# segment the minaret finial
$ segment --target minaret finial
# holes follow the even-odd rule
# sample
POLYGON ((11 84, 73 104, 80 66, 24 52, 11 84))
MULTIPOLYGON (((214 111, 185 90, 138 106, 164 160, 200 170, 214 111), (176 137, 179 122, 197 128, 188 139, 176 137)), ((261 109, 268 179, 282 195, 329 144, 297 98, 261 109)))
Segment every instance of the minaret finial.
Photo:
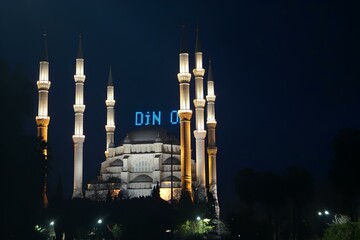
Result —
POLYGON ((112 70, 111 65, 110 64, 109 73, 108 82, 108 86, 113 86, 112 70))
POLYGON ((48 56, 47 41, 47 33, 45 32, 43 33, 44 41, 44 45, 43 52, 41 60, 42 61, 48 62, 48 56))
POLYGON ((197 26, 196 31, 196 41, 195 48, 195 52, 201 52, 200 38, 199 33, 199 29, 197 26))
POLYGON ((213 77, 212 68, 211 59, 209 58, 208 73, 207 81, 213 81, 213 77))
POLYGON ((185 26, 183 23, 181 26, 181 34, 180 49, 180 53, 187 53, 187 49, 185 37, 186 36, 185 31, 185 26))
POLYGON ((82 35, 80 32, 79 37, 79 42, 77 56, 78 59, 83 59, 83 55, 82 44, 82 35))

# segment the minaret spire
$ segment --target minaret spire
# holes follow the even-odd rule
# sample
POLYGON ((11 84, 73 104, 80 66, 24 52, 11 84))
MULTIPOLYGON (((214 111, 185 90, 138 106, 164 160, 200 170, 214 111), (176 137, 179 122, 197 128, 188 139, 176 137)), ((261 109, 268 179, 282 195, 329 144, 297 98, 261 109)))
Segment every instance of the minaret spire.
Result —
MULTIPOLYGON (((39 80, 37 81, 38 95, 38 115, 36 116, 37 132, 37 137, 44 143, 42 151, 43 156, 45 161, 45 168, 47 165, 47 153, 48 131, 48 126, 50 121, 50 117, 48 115, 48 96, 49 90, 51 83, 49 80, 49 64, 48 59, 47 40, 47 36, 44 32, 44 45, 43 54, 41 58, 39 72, 39 80)), ((45 169, 44 182, 43 186, 42 195, 43 206, 46 208, 48 204, 47 191, 47 169, 45 169)))
POLYGON ((220 210, 218 201, 217 190, 217 181, 216 158, 217 151, 216 140, 216 126, 217 124, 215 116, 215 103, 216 97, 214 91, 214 85, 212 69, 211 60, 209 60, 209 64, 207 84, 207 94, 206 98, 207 102, 207 123, 206 121, 208 132, 208 145, 207 150, 208 156, 209 178, 209 188, 211 194, 212 194, 215 201, 215 211, 218 218, 219 218, 220 210))
POLYGON ((113 86, 113 82, 112 71, 111 65, 109 68, 108 84, 108 86, 113 86))
POLYGON ((196 130, 194 130, 194 136, 196 140, 196 173, 197 183, 199 188, 198 192, 199 200, 206 200, 206 184, 205 161, 205 143, 206 131, 204 127, 204 111, 205 103, 203 85, 203 79, 205 72, 203 68, 203 64, 202 53, 200 45, 199 33, 199 29, 197 27, 196 32, 195 57, 195 68, 193 69, 193 73, 195 77, 195 98, 193 101, 195 109, 195 118, 196 130))
POLYGON ((73 106, 75 114, 75 125, 73 138, 74 146, 74 180, 73 193, 72 198, 83 198, 82 180, 83 182, 83 143, 85 139, 85 135, 83 133, 83 114, 85 110, 84 99, 84 84, 86 76, 84 74, 84 61, 82 51, 82 38, 79 34, 79 44, 76 61, 76 72, 74 76, 75 84, 75 103, 73 106))
POLYGON ((82 42, 82 36, 80 32, 79 37, 78 49, 77 54, 77 59, 83 59, 83 55, 82 42))
POLYGON ((46 62, 48 62, 48 54, 47 39, 47 34, 45 33, 43 34, 44 38, 44 43, 43 52, 42 56, 41 61, 46 62))
POLYGON ((107 109, 107 122, 105 126, 106 132, 106 145, 105 156, 108 157, 108 150, 110 143, 114 143, 115 120, 115 115, 114 108, 115 104, 114 95, 114 90, 111 65, 109 71, 108 83, 107 90, 107 98, 105 102, 107 109))
POLYGON ((178 115, 180 119, 180 126, 181 168, 181 186, 182 194, 187 193, 192 199, 192 187, 191 164, 191 124, 192 111, 190 108, 190 85, 191 75, 189 72, 189 55, 185 47, 185 28, 186 27, 182 26, 182 35, 180 51, 179 58, 179 72, 177 76, 179 82, 180 92, 180 108, 178 111, 178 115))

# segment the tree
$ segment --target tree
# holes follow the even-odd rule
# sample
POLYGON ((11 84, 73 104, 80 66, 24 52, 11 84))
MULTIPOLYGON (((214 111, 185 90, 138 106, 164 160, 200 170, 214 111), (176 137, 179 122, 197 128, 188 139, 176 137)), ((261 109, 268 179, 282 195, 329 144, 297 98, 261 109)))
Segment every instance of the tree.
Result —
POLYGON ((156 186, 153 187, 151 196, 156 199, 160 199, 161 198, 160 195, 160 189, 159 182, 157 182, 156 186))
POLYGON ((267 239, 280 239, 280 233, 288 228, 286 222, 291 222, 290 231, 293 237, 297 236, 299 239, 303 239, 304 232, 301 227, 304 219, 302 213, 312 196, 313 190, 313 179, 309 172, 305 169, 293 166, 289 167, 285 175, 280 175, 269 172, 256 172, 251 169, 241 169, 238 173, 236 179, 236 184, 239 197, 241 203, 245 203, 247 207, 247 211, 242 210, 240 216, 236 216, 241 222, 235 221, 231 221, 231 226, 235 227, 239 226, 242 228, 241 233, 247 238, 252 239, 256 233, 260 238, 267 239), (246 222, 240 218, 247 218, 246 222), (290 205, 290 212, 288 207, 290 205))
POLYGON ((292 233, 293 239, 304 239, 304 233, 300 224, 304 223, 304 218, 303 214, 307 205, 308 205, 313 196, 314 184, 313 179, 310 173, 306 169, 296 166, 292 166, 287 169, 287 173, 285 175, 286 190, 288 199, 291 207, 292 223, 292 233))
POLYGON ((340 202, 338 207, 340 212, 351 217, 352 221, 358 221, 357 209, 358 207, 358 200, 360 193, 359 185, 360 181, 358 175, 360 168, 358 163, 360 159, 360 130, 354 129, 343 129, 338 133, 333 142, 334 157, 331 162, 330 177, 334 189, 341 197, 340 202))
POLYGON ((253 169, 247 168, 246 168, 239 170, 239 171, 236 176, 236 188, 239 196, 241 200, 245 202, 250 211, 254 211, 253 210, 254 205, 259 198, 260 193, 259 188, 259 176, 253 169))
POLYGON ((349 240, 360 239, 360 223, 356 222, 346 222, 348 223, 338 224, 330 224, 328 228, 325 231, 323 240, 349 240))
POLYGON ((17 239, 21 239, 30 238, 36 234, 34 228, 41 212, 41 195, 39 197, 42 168, 41 161, 38 157, 37 148, 38 143, 35 135, 36 131, 34 127, 34 135, 25 134, 24 129, 25 122, 35 115, 31 112, 33 100, 32 94, 34 85, 30 83, 29 78, 25 75, 21 66, 17 65, 13 70, 5 62, 0 60, 0 77, 4 91, 0 95, 0 105, 2 112, 6 114, 7 121, 11 122, 11 127, 4 127, 1 132, 0 156, 2 159, 2 173, 0 178, 2 193, 4 197, 1 211, 3 216, 0 224, 6 230, 2 237, 7 239, 11 234, 17 239), (26 219, 26 221, 19 221, 19 219, 26 219))

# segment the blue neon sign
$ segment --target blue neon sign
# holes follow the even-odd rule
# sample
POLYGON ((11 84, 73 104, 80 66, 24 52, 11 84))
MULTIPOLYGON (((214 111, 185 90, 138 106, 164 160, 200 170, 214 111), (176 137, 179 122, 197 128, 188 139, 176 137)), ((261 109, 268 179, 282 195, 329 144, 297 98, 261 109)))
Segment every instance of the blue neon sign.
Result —
MULTIPOLYGON (((136 111, 135 114, 135 126, 146 126, 150 125, 154 126, 158 125, 159 127, 162 123, 162 115, 163 117, 162 111, 144 111, 146 112, 140 111, 136 111)), ((168 119, 171 125, 175 125, 179 124, 179 116, 178 118, 177 110, 172 110, 168 115, 167 113, 168 119)))

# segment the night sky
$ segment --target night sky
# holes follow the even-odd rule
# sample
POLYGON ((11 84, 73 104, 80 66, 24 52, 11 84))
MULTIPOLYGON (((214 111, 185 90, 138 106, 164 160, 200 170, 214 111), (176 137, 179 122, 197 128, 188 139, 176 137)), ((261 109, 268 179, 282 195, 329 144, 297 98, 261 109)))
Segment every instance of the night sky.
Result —
MULTIPOLYGON (((319 180, 325 176, 332 155, 331 142, 338 131, 344 128, 360 128, 360 30, 359 3, 343 1, 189 1, 114 1, 71 1, 20 0, 1 2, 0 7, 0 57, 13 67, 20 63, 24 72, 33 83, 33 117, 24 120, 25 130, 27 134, 36 134, 37 94, 36 84, 43 45, 43 32, 47 31, 50 71, 49 114, 51 118, 49 129, 49 140, 52 156, 49 188, 54 188, 58 178, 62 178, 66 198, 72 194, 73 168, 74 90, 75 59, 78 45, 78 34, 82 33, 86 80, 85 84, 84 149, 84 183, 98 175, 100 170, 100 163, 104 161, 106 109, 105 102, 109 66, 112 66, 116 103, 116 122, 115 143, 119 144, 127 132, 136 127, 134 123, 135 111, 161 111, 165 114, 179 107, 179 90, 177 77, 180 40, 180 26, 185 23, 187 44, 190 55, 190 70, 194 65, 195 28, 199 27, 205 67, 211 56, 215 85, 218 153, 217 157, 219 198, 220 206, 229 203, 235 197, 234 178, 238 169, 245 167, 282 173, 290 165, 304 166, 319 180)), ((178 127, 171 127, 164 117, 163 126, 174 132, 178 131, 178 127)), ((194 88, 193 76, 190 87, 194 88)))

